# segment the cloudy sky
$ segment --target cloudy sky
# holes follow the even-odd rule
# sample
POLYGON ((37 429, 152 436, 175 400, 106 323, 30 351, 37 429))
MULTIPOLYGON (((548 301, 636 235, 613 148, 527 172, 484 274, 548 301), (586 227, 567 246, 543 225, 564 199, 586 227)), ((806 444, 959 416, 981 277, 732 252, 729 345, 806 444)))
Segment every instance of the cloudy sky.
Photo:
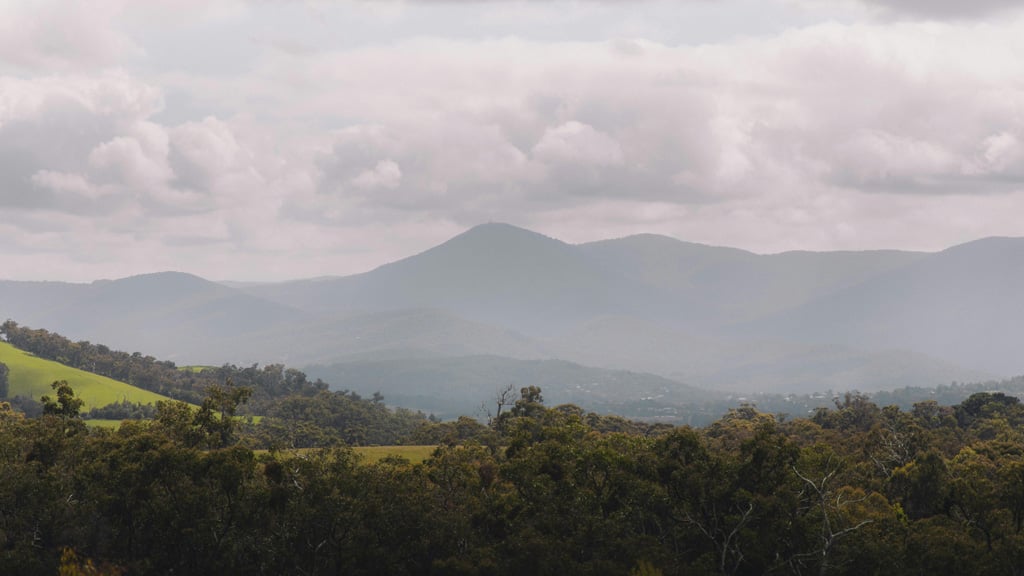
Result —
POLYGON ((178 269, 213 279, 268 280, 353 273, 420 251, 479 223, 502 220, 574 243, 646 232, 758 251, 890 248, 936 250, 983 236, 1024 236, 1024 14, 1010 0, 375 0, 353 1, 249 0, 0 0, 0 278, 86 280, 178 269))

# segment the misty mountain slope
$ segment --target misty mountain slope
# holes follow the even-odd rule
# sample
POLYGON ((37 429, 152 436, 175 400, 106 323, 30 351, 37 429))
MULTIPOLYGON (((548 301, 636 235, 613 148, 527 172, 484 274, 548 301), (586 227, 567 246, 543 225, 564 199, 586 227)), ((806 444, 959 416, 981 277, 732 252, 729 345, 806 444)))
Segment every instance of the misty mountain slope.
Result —
MULTIPOLYGON (((810 345, 785 347, 774 343, 767 343, 769 349, 774 349, 775 354, 767 358, 740 355, 741 361, 700 377, 700 382, 705 386, 742 391, 804 392, 856 390, 864 392, 873 392, 907 386, 930 387, 958 382, 972 382, 993 379, 993 372, 969 369, 913 350, 895 350, 865 351, 841 345, 810 345)), ((765 349, 764 345, 753 344, 747 350, 765 349)))
POLYGON ((808 390, 854 388, 867 391, 893 386, 925 386, 1023 373, 1015 330, 1024 318, 1021 295, 1024 284, 1024 239, 987 239, 931 254, 886 251, 825 253, 791 252, 767 256, 646 235, 573 246, 514 226, 491 224, 477 227, 430 250, 361 275, 275 284, 219 285, 188 274, 164 273, 86 284, 0 282, 0 314, 27 325, 193 364, 281 362, 297 366, 371 360, 431 359, 483 355, 529 360, 558 358, 586 366, 646 372, 699 385, 738 390, 808 390))
POLYGON ((416 309, 333 316, 305 323, 275 333, 261 333, 250 336, 242 335, 234 345, 238 354, 262 350, 264 361, 274 360, 294 365, 302 365, 352 360, 443 357, 492 354, 515 358, 548 358, 551 354, 539 342, 509 329, 467 320, 444 311, 429 309, 416 309))
POLYGON ((736 347, 710 337, 683 331, 662 323, 632 316, 605 316, 579 325, 571 331, 543 341, 553 350, 554 357, 563 358, 586 365, 649 372, 694 382, 690 376, 704 376, 721 368, 723 364, 735 359, 736 347))
POLYGON ((246 292, 304 310, 369 311, 434 308, 446 310, 469 319, 507 326, 530 334, 545 335, 606 315, 633 315, 658 320, 681 328, 713 330, 803 304, 810 299, 916 260, 919 254, 890 251, 834 253, 791 253, 763 256, 735 249, 700 245, 654 235, 641 235, 574 246, 507 224, 487 224, 476 227, 430 250, 355 276, 242 287, 246 292))
POLYGON ((381 391, 388 403, 411 407, 449 416, 479 413, 482 403, 494 411, 493 401, 498 391, 510 384, 516 392, 523 387, 532 385, 541 386, 547 405, 573 403, 590 410, 606 410, 627 400, 639 401, 645 398, 678 405, 707 401, 724 395, 690 386, 651 374, 594 368, 560 360, 521 360, 491 356, 470 356, 466 357, 364 361, 305 367, 308 375, 330 382, 333 389, 347 389, 366 395, 381 391))
POLYGON ((788 252, 771 255, 760 255, 736 249, 701 245, 655 235, 639 235, 624 238, 583 244, 578 247, 601 266, 638 282, 660 295, 656 300, 648 300, 647 316, 690 329, 696 327, 715 330, 736 322, 747 321, 802 304, 809 300, 911 263, 919 259, 923 254, 897 251, 837 252, 788 252))
POLYGON ((0 316, 13 319, 26 326, 47 328, 76 340, 91 340, 127 350, 138 351, 176 360, 189 358, 198 351, 217 349, 220 342, 244 333, 293 324, 303 319, 304 313, 188 274, 167 272, 92 283, 48 286, 34 294, 32 288, 8 282, 0 283, 0 316))
POLYGON ((722 315, 735 307, 740 300, 726 296, 737 287, 741 293, 745 287, 717 283, 714 277, 733 275, 754 266, 759 256, 738 249, 714 247, 684 242, 671 238, 655 235, 638 235, 625 238, 580 244, 578 250, 608 274, 618 277, 628 287, 619 297, 633 301, 635 314, 692 329, 697 326, 706 327, 719 323, 722 315), (709 295, 709 284, 717 284, 718 292, 709 295))
POLYGON ((1020 328, 1024 323, 1024 239, 990 238, 953 247, 861 283, 821 297, 784 313, 744 326, 745 332, 806 341, 833 342, 875 350, 903 348, 914 350, 958 364, 995 372, 1003 375, 1024 373, 1024 355, 1020 354, 1020 328))
POLYGON ((608 317, 591 322, 562 337, 546 341, 558 357, 589 366, 645 371, 708 388, 738 391, 802 392, 855 389, 866 391, 881 390, 903 385, 932 386, 957 381, 976 381, 991 378, 993 372, 967 369, 911 350, 864 351, 848 346, 785 341, 777 339, 753 340, 717 337, 684 332, 659 323, 628 317, 608 317))
POLYGON ((322 279, 246 288, 250 293, 290 305, 310 310, 353 310, 370 311, 427 308, 443 309, 472 320, 494 323, 529 332, 544 332, 603 313, 627 311, 641 299, 636 287, 595 265, 575 247, 533 232, 503 224, 485 224, 474 228, 430 250, 359 275, 335 279, 322 279))
POLYGON ((41 324, 40 320, 44 321, 53 317, 55 313, 71 304, 87 290, 89 285, 63 282, 43 282, 0 280, 0 313, 5 319, 10 318, 29 325, 41 324))

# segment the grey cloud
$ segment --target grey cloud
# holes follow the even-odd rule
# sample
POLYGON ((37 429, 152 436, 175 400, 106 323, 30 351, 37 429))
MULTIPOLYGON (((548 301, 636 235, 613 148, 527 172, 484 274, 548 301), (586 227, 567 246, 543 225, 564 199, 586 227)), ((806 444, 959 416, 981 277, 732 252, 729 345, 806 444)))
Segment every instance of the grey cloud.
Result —
POLYGON ((330 152, 319 159, 319 167, 323 175, 322 188, 323 193, 334 193, 347 187, 351 180, 390 157, 400 155, 397 138, 382 126, 358 126, 341 131, 335 138, 330 152))
POLYGON ((531 166, 526 155, 507 140, 499 127, 486 122, 480 123, 466 117, 446 116, 425 122, 387 127, 371 125, 352 127, 337 134, 330 153, 317 160, 321 176, 319 189, 322 202, 332 202, 346 211, 365 210, 402 213, 451 209, 455 206, 468 207, 493 200, 496 194, 508 201, 514 201, 523 183, 536 177, 539 167, 531 166))
MULTIPOLYGON (((971 18, 1009 10, 1020 9, 1020 3, 1015 0, 859 0, 862 4, 881 8, 891 13, 938 18, 971 18)), ((516 3, 524 0, 396 0, 412 4, 438 4, 442 5, 516 3)), ((574 0, 599 4, 642 4, 645 0, 574 0)), ((704 4, 720 2, 724 0, 678 0, 682 3, 704 4)), ((636 46, 620 45, 630 53, 635 52, 636 46)), ((527 0, 528 2, 543 3, 551 3, 551 0, 527 0)), ((362 0, 369 3, 395 0, 362 0)))
POLYGON ((53 205, 55 200, 52 192, 36 188, 32 183, 32 176, 36 171, 33 167, 37 160, 30 151, 4 143, 0 143, 0 172, 3 176, 0 185, 0 207, 9 208, 31 209, 53 205))
MULTIPOLYGON (((3 205, 24 208, 59 208, 60 196, 33 183, 33 177, 39 170, 68 171, 81 171, 85 169, 89 151, 98 143, 113 136, 115 128, 111 118, 96 115, 88 110, 79 101, 56 94, 45 99, 30 117, 8 119, 0 125, 0 177, 2 181, 0 201, 3 205)), ((73 205, 69 209, 81 209, 82 205, 73 205)))
POLYGON ((80 71, 85 68, 102 67, 130 54, 138 55, 142 50, 125 35, 112 27, 111 20, 120 10, 120 3, 101 0, 93 2, 72 2, 49 0, 39 0, 32 2, 16 2, 0 7, 0 63, 5 63, 36 72, 47 69, 80 71))
POLYGON ((997 13, 1021 9, 1020 1, 1012 0, 859 0, 867 5, 880 8, 891 14, 942 19, 975 18, 986 16, 997 13))
POLYGON ((8 105, 0 110, 0 206, 23 211, 45 211, 94 218, 129 216, 141 226, 145 219, 208 211, 215 205, 209 193, 217 179, 233 174, 232 139, 230 131, 213 120, 184 126, 175 133, 182 180, 190 178, 181 156, 193 160, 189 167, 207 179, 192 178, 194 186, 175 185, 179 180, 170 161, 169 144, 172 139, 169 129, 149 120, 161 108, 162 98, 152 88, 122 73, 94 77, 46 78, 34 81, 0 78, 0 87, 8 105))

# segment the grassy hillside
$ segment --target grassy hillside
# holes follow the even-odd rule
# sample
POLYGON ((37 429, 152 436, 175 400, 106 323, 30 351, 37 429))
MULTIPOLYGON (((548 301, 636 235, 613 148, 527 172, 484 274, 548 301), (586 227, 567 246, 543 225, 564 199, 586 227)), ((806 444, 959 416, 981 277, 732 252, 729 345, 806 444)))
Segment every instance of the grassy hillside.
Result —
POLYGON ((169 400, 168 397, 148 391, 108 378, 66 366, 59 363, 39 358, 16 348, 5 342, 0 342, 0 361, 9 367, 9 397, 24 396, 38 399, 43 395, 55 395, 50 386, 55 380, 67 380, 74 389, 76 395, 84 401, 83 411, 128 399, 129 402, 148 404, 161 400, 169 400))

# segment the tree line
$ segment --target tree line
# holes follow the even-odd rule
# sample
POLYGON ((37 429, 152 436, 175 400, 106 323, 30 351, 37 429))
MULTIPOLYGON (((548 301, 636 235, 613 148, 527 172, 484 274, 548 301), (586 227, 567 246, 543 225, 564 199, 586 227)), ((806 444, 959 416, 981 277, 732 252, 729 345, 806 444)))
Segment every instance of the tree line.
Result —
POLYGON ((698 575, 811 574, 1020 574, 1024 561, 1024 407, 1015 396, 981 392, 952 407, 926 400, 907 410, 876 405, 866 396, 850 394, 804 418, 781 418, 742 405, 705 428, 634 424, 592 415, 572 405, 546 407, 541 390, 529 387, 502 398, 487 424, 466 419, 448 423, 425 423, 411 434, 442 434, 440 446, 426 462, 414 464, 395 458, 368 465, 344 444, 324 450, 255 452, 246 446, 248 432, 233 415, 246 397, 245 388, 226 386, 211 389, 198 412, 179 402, 161 402, 152 421, 125 422, 116 430, 87 428, 73 413, 73 391, 65 390, 43 416, 31 419, 3 407, 0 415, 0 572, 15 574, 91 573, 98 574, 674 574, 698 575))
POLYGON ((230 379, 238 385, 248 387, 254 392, 246 408, 251 413, 258 414, 277 399, 289 396, 313 396, 328 389, 327 384, 319 380, 310 381, 304 372, 278 364, 242 367, 228 364, 218 367, 180 368, 173 362, 160 360, 138 352, 130 353, 111 349, 107 346, 86 341, 73 341, 55 332, 20 326, 14 320, 6 320, 0 327, 0 332, 12 346, 42 358, 104 376, 179 400, 196 404, 202 401, 209 386, 221 384, 230 379))

